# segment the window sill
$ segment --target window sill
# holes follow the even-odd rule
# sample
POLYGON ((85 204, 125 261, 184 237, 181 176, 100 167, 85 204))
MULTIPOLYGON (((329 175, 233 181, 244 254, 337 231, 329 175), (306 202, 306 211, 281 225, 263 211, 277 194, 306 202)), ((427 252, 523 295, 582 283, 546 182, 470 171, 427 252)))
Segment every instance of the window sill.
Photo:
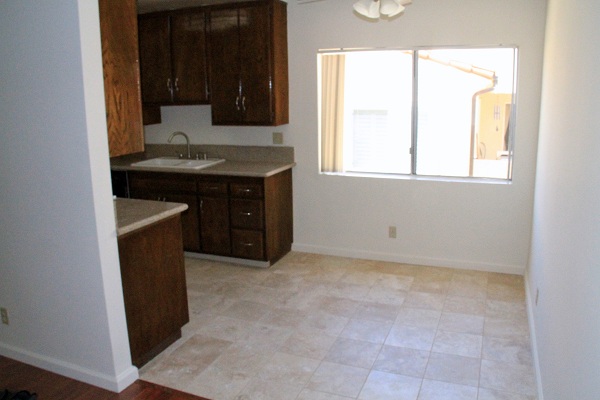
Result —
POLYGON ((320 175, 363 178, 387 179, 413 181, 428 181, 454 183, 486 184, 501 185, 508 185, 512 184, 512 180, 497 178, 469 177, 454 177, 438 176, 416 175, 385 173, 347 172, 319 172, 320 175))

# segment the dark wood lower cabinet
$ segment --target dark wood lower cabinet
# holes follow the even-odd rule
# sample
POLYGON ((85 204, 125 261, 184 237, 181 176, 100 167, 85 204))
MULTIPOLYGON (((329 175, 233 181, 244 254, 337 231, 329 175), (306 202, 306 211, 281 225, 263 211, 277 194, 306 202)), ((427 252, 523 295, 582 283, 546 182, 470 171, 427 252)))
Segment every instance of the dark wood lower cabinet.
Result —
POLYGON ((181 214, 182 222, 183 244, 184 250, 194 252, 200 252, 201 248, 199 232, 199 207, 196 189, 196 181, 194 176, 180 174, 148 172, 130 172, 128 174, 128 180, 130 197, 137 199, 183 203, 188 205, 188 209, 181 214))
POLYGON ((292 171, 289 169, 267 177, 248 177, 217 175, 129 171, 129 191, 132 198, 188 203, 188 210, 182 214, 184 247, 186 251, 231 257, 274 263, 290 251, 293 239, 292 171))
POLYGON ((234 257, 236 257, 257 260, 261 260, 265 259, 264 233, 260 231, 251 230, 233 229, 231 233, 232 239, 232 253, 234 257))
POLYGON ((181 336, 181 327, 189 321, 181 224, 181 217, 177 215, 124 235, 118 237, 119 252, 124 299, 132 361, 135 366, 140 367, 146 363, 181 336))
POLYGON ((172 202, 177 203, 188 204, 188 209, 181 214, 182 223, 183 247, 186 251, 199 252, 201 249, 200 238, 198 234, 199 227, 198 208, 198 200, 196 195, 172 193, 156 191, 141 192, 137 191, 132 193, 132 198, 147 200, 172 202))
POLYGON ((204 253, 227 256, 231 255, 231 245, 229 227, 229 206, 227 197, 216 197, 200 196, 200 232, 201 248, 204 253))

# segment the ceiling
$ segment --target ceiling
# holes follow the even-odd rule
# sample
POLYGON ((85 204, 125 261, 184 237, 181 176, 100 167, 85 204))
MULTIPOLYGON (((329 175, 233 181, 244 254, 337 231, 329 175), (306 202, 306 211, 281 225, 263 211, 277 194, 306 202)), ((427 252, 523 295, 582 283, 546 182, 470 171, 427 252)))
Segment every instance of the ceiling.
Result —
POLYGON ((245 0, 137 0, 138 9, 138 13, 146 13, 155 11, 170 10, 190 7, 229 3, 240 2, 245 0))

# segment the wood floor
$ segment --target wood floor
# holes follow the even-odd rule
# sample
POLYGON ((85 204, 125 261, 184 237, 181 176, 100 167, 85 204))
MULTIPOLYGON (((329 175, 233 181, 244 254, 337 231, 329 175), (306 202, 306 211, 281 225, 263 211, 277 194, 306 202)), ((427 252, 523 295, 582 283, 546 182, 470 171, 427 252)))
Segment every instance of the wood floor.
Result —
POLYGON ((39 400, 59 399, 64 400, 209 400, 204 398, 188 394, 147 382, 139 380, 119 394, 102 389, 65 377, 4 357, 0 356, 0 394, 6 389, 10 391, 26 390, 37 393, 39 400))

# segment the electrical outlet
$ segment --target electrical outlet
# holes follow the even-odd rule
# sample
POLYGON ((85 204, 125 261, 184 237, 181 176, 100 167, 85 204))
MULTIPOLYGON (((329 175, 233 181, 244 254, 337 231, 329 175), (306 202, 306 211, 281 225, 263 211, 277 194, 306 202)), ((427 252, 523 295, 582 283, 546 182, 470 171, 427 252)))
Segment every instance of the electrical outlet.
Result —
POLYGON ((536 289, 535 303, 536 307, 538 305, 539 293, 539 288, 536 289))
POLYGON ((396 226, 389 226, 389 238, 395 238, 397 237, 397 233, 396 226))
POLYGON ((2 324, 9 325, 9 321, 8 312, 6 308, 2 307, 1 309, 0 307, 0 315, 2 324))
POLYGON ((283 133, 281 132, 273 132, 273 138, 272 136, 273 142, 273 144, 277 144, 279 145, 283 144, 283 133))

